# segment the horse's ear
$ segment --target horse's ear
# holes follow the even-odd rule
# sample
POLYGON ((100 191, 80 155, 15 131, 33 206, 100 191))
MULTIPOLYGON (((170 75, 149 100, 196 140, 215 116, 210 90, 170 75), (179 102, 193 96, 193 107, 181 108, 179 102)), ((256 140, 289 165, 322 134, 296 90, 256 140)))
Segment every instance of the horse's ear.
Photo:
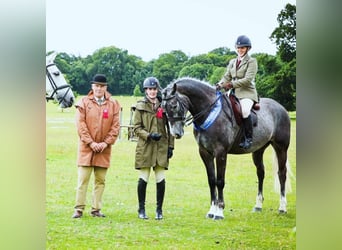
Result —
POLYGON ((172 95, 174 95, 177 89, 177 84, 175 83, 173 84, 173 88, 171 94, 172 95))

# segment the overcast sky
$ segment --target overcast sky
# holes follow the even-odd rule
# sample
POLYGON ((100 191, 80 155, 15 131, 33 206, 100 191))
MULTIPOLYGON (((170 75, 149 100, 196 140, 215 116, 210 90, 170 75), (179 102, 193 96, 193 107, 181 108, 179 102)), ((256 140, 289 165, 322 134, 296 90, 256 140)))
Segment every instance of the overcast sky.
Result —
POLYGON ((278 27, 277 16, 287 3, 296 4, 295 0, 247 0, 243 1, 217 0, 75 0, 46 0, 46 51, 57 51, 84 57, 103 47, 112 46, 127 50, 129 54, 141 57, 145 61, 158 58, 160 54, 169 52, 173 50, 180 50, 190 56, 206 53, 218 47, 227 47, 233 50, 236 37, 242 34, 247 35, 252 41, 252 53, 263 52, 274 55, 276 51, 276 46, 269 38, 273 30, 278 27))

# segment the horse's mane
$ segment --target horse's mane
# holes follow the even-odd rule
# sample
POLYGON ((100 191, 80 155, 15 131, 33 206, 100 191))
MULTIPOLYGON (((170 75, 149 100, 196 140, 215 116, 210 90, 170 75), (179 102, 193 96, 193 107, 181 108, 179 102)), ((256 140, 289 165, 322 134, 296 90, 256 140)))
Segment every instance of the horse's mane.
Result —
POLYGON ((182 77, 177 79, 176 79, 171 82, 170 85, 172 86, 173 84, 177 84, 183 82, 189 83, 187 82, 189 82, 193 84, 203 85, 205 87, 213 88, 213 86, 209 83, 205 81, 200 80, 195 78, 189 77, 182 77))

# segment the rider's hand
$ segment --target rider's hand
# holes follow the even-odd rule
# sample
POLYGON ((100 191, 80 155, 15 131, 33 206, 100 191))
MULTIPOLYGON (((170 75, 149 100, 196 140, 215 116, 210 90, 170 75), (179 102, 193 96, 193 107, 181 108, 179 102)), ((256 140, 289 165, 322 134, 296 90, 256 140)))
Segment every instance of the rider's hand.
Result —
POLYGON ((228 89, 228 90, 233 88, 233 85, 230 81, 225 88, 228 89))
POLYGON ((220 83, 217 83, 215 84, 216 88, 217 91, 221 90, 222 87, 220 83))

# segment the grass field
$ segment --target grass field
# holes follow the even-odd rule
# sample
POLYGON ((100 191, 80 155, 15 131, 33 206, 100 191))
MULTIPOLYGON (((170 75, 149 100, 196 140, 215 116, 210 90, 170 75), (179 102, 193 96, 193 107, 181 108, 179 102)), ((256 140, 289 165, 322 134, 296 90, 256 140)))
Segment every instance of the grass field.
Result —
MULTIPOLYGON (((225 220, 215 221, 205 218, 210 206, 209 188, 207 182, 206 171, 197 151, 197 145, 192 134, 192 126, 187 127, 183 138, 177 141, 166 179, 166 191, 164 205, 164 220, 158 221, 154 220, 155 202, 155 180, 152 174, 148 185, 146 205, 147 213, 151 219, 145 221, 137 219, 137 200, 136 187, 139 173, 134 169, 134 155, 136 142, 127 141, 127 130, 122 130, 121 137, 113 147, 112 164, 107 175, 102 212, 106 214, 106 218, 94 218, 89 215, 92 180, 88 190, 86 213, 81 219, 72 219, 77 179, 76 157, 78 140, 74 121, 75 108, 66 109, 62 113, 56 104, 49 102, 46 107, 46 218, 47 224, 46 249, 242 249, 296 249, 296 181, 292 179, 292 192, 287 195, 288 205, 288 213, 280 216, 277 212, 279 204, 279 195, 273 191, 272 154, 271 148, 266 150, 264 161, 266 166, 266 173, 264 185, 264 198, 263 213, 252 213, 257 191, 257 178, 251 155, 229 155, 226 174, 226 185, 224 191, 226 207, 224 212, 225 220)), ((296 121, 292 118, 292 131, 289 158, 292 171, 296 176, 296 121)), ((122 124, 128 125, 130 117, 130 106, 138 100, 133 97, 116 97, 123 107, 122 124)))

